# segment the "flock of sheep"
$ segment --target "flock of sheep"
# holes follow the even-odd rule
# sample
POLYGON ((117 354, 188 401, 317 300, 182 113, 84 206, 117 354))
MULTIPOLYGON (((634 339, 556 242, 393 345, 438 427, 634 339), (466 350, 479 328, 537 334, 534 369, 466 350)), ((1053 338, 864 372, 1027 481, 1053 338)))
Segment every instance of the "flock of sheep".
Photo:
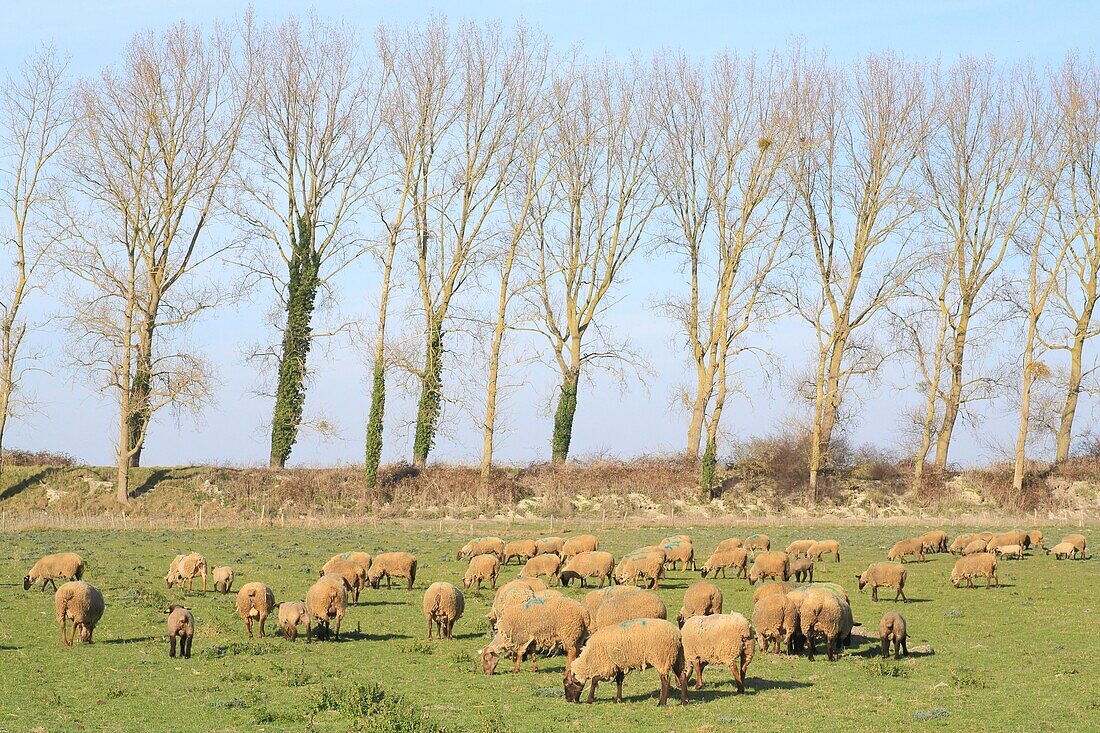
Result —
MULTIPOLYGON (((459 550, 456 558, 469 560, 462 588, 487 585, 496 592, 488 617, 494 635, 478 653, 484 673, 493 674, 501 657, 513 657, 516 673, 528 656, 537 672, 538 652, 566 651, 564 696, 577 703, 586 684, 593 702, 599 681, 616 681, 615 702, 621 701, 623 679, 630 670, 654 667, 661 681, 659 705, 665 705, 674 679, 683 705, 691 677, 700 690, 707 664, 728 666, 739 691, 743 693, 746 670, 758 645, 765 652, 815 655, 817 641, 823 642, 829 661, 835 661, 842 646, 850 646, 854 622, 848 594, 839 583, 814 581, 814 565, 828 555, 839 564, 842 549, 835 540, 795 540, 782 551, 772 551, 770 537, 760 534, 723 540, 702 566, 697 568, 691 537, 677 534, 623 555, 617 563, 611 553, 600 550, 598 538, 587 533, 567 540, 557 537, 508 542, 496 537, 474 538, 459 550), (752 585, 766 580, 754 593, 751 621, 738 612, 724 613, 722 590, 704 579, 687 588, 675 623, 670 622, 664 602, 652 591, 677 563, 681 571, 698 570, 704 578, 733 571, 752 585), (576 579, 582 587, 599 580, 599 587, 577 602, 547 585, 569 586, 576 579), (514 560, 523 564, 519 577, 496 588, 502 567, 514 560)), ((416 578, 417 558, 408 552, 349 552, 331 557, 302 601, 276 603, 273 589, 260 582, 247 583, 236 592, 236 608, 250 635, 264 636, 266 618, 275 611, 283 638, 293 642, 304 625, 307 640, 337 638, 349 601, 357 604, 361 589, 404 579, 411 590, 416 578)), ((887 562, 874 562, 856 579, 860 592, 869 586, 876 603, 880 586, 896 590, 895 600, 905 601, 906 560, 941 552, 961 555, 951 572, 951 584, 973 586, 976 577, 998 586, 997 567, 1000 557, 1022 558, 1025 549, 1044 549, 1058 559, 1086 559, 1086 537, 1072 533, 1047 550, 1041 531, 961 534, 949 544, 947 534, 939 530, 897 542, 887 553, 887 562)), ((64 644, 71 646, 77 637, 88 644, 106 606, 101 592, 83 579, 85 563, 75 552, 43 556, 24 577, 24 588, 54 586, 56 615, 64 644)), ((463 590, 448 582, 432 582, 422 599, 428 638, 449 639, 466 606, 463 590)), ((169 655, 190 657, 196 622, 191 610, 174 604, 168 610, 169 655)), ((176 555, 165 577, 168 588, 200 579, 205 593, 209 568, 202 554, 176 555)), ((906 619, 890 611, 882 617, 878 632, 883 656, 908 654, 906 619)), ((229 566, 211 570, 215 592, 230 594, 235 576, 229 566)))

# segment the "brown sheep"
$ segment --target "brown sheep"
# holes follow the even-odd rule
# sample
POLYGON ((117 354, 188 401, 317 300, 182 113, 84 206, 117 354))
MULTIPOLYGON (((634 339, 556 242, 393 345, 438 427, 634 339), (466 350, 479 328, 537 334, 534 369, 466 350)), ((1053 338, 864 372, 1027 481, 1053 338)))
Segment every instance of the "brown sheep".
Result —
POLYGON ((1083 560, 1086 558, 1087 544, 1087 539, 1083 534, 1068 534, 1062 538, 1061 543, 1068 543, 1074 546, 1076 559, 1083 560))
POLYGON ((822 588, 811 588, 799 610, 801 632, 806 642, 808 659, 813 662, 815 650, 815 638, 820 635, 825 641, 829 661, 837 661, 838 651, 841 645, 850 646, 853 622, 850 604, 837 594, 822 588))
POLYGON ((972 541, 966 545, 961 554, 962 556, 966 556, 986 552, 987 541, 979 538, 972 541))
POLYGON ((570 668, 579 653, 587 635, 590 619, 584 607, 578 602, 560 595, 545 597, 539 594, 521 604, 505 608, 498 620, 496 634, 486 647, 476 651, 482 662, 483 671, 487 676, 494 673, 500 657, 505 654, 515 654, 514 673, 518 673, 524 657, 530 654, 532 659, 532 671, 537 672, 537 650, 552 650, 559 645, 564 648, 567 654, 566 671, 570 668))
POLYGON ((745 540, 744 545, 745 549, 751 552, 762 551, 770 551, 770 538, 764 534, 751 534, 745 540))
POLYGON ((1054 554, 1057 560, 1076 558, 1077 550, 1073 544, 1066 542, 1062 542, 1046 550, 1047 554, 1054 554))
POLYGON ((368 570, 359 563, 337 557, 326 563, 320 572, 319 577, 332 577, 344 584, 346 590, 352 594, 352 602, 357 604, 361 590, 366 587, 367 581, 366 577, 368 570))
POLYGON ((1034 548, 1045 549, 1044 540, 1044 535, 1041 530, 1033 529, 1025 532, 1024 547, 1026 549, 1034 548))
POLYGON ((1023 559, 1023 548, 1019 545, 1001 545, 994 549, 994 554, 1003 557, 1007 557, 1017 559, 1023 559))
POLYGON ((547 590, 547 584, 537 578, 520 578, 504 584, 497 591, 491 608, 486 616, 494 629, 500 614, 507 606, 524 602, 536 594, 547 590))
POLYGON ((667 538, 658 546, 665 554, 665 565, 670 567, 675 571, 677 562, 681 563, 681 570, 687 570, 690 564, 692 571, 697 569, 694 557, 693 545, 690 541, 677 538, 667 538))
POLYGON ((491 589, 496 589, 496 582, 500 569, 500 559, 494 554, 480 554, 471 558, 466 572, 463 579, 463 589, 470 589, 475 583, 480 591, 483 582, 488 582, 491 589))
POLYGON ((91 644, 94 630, 105 610, 104 598, 99 590, 85 581, 80 580, 65 582, 55 593, 55 610, 63 641, 66 646, 72 646, 78 637, 80 642, 91 644), (67 627, 70 620, 73 622, 72 635, 68 635, 67 627))
POLYGON ((623 584, 634 584, 640 579, 645 581, 646 587, 658 589, 660 580, 664 575, 664 568, 666 555, 662 549, 655 547, 649 547, 636 550, 623 557, 615 568, 614 575, 616 582, 623 584))
POLYGON ((535 540, 535 555, 552 554, 561 554, 564 546, 564 539, 560 537, 542 537, 535 540))
POLYGON ((225 566, 214 568, 211 573, 214 590, 223 594, 228 594, 231 590, 234 580, 234 574, 232 568, 225 566))
POLYGON ((980 539, 978 535, 974 533, 966 533, 957 535, 949 547, 949 553, 954 554, 961 553, 970 543, 980 539))
POLYGON ((894 544, 887 555, 887 560, 905 562, 906 555, 916 555, 918 559, 922 562, 926 560, 923 541, 920 537, 902 540, 894 544))
POLYGON ((798 583, 804 581, 813 582, 814 566, 814 561, 809 558, 798 558, 789 563, 789 575, 794 578, 798 583))
POLYGON ((169 651, 172 658, 176 657, 177 639, 179 640, 180 652, 185 659, 189 659, 191 655, 192 644, 195 630, 195 621, 192 612, 188 609, 179 605, 171 605, 168 611, 167 630, 170 644, 169 651))
POLYGON ((667 619, 667 610, 663 601, 655 593, 639 590, 639 592, 610 595, 599 607, 595 616, 590 616, 590 627, 598 629, 614 625, 626 620, 637 618, 650 618, 667 619))
POLYGON ((389 552, 380 554, 373 558, 370 569, 367 574, 367 580, 373 589, 379 589, 381 577, 386 577, 387 588, 392 588, 392 578, 402 578, 407 579, 407 589, 412 590, 415 581, 417 565, 417 557, 407 552, 389 552))
POLYGON ((986 549, 990 552, 994 552, 999 547, 1007 545, 1023 545, 1026 538, 1026 533, 1019 530, 1012 530, 1014 531, 1003 532, 995 535, 988 540, 986 549))
POLYGON ((718 553, 740 548, 743 548, 743 542, 740 538, 734 537, 722 540, 718 545, 714 551, 714 553, 718 553))
POLYGON ((462 616, 464 609, 464 596, 461 590, 452 584, 444 582, 437 582, 430 585, 424 595, 423 608, 427 624, 427 638, 432 640, 433 632, 433 625, 438 628, 438 638, 451 640, 453 625, 462 616))
POLYGON ((307 644, 312 640, 312 624, 305 602, 284 602, 278 605, 278 617, 279 627, 284 639, 292 642, 296 640, 298 632, 298 626, 304 624, 307 632, 307 644))
POLYGON ((177 583, 187 582, 187 591, 193 591, 193 578, 202 576, 202 593, 207 592, 207 563, 205 558, 196 552, 185 555, 178 555, 172 562, 165 578, 168 588, 172 588, 177 583))
POLYGON ((958 589, 962 581, 966 581, 968 587, 974 588, 973 578, 978 577, 986 577, 988 589, 992 585, 999 586, 999 581, 996 574, 997 566, 997 559, 995 553, 980 553, 964 557, 957 561, 951 573, 951 584, 958 589))
POLYGON ((456 560, 472 558, 472 557, 483 554, 492 554, 503 560, 505 548, 505 543, 500 537, 481 537, 470 541, 463 546, 456 554, 456 560))
POLYGON ((596 536, 589 534, 584 534, 567 540, 563 543, 560 555, 565 560, 585 552, 592 552, 599 549, 599 542, 596 536))
POLYGON ((559 576, 560 581, 563 586, 568 586, 574 578, 579 579, 581 588, 586 587, 586 579, 591 578, 599 578, 600 587, 604 587, 605 579, 608 584, 614 583, 613 574, 615 563, 613 556, 609 553, 604 551, 590 551, 577 554, 571 557, 561 570, 559 576))
POLYGON ((615 585, 604 589, 596 590, 587 593, 583 600, 583 604, 593 623, 597 617, 598 612, 604 603, 613 598, 632 593, 644 592, 637 587, 632 585, 615 585))
POLYGON ((785 581, 789 579, 789 562, 788 555, 784 552, 764 552, 756 557, 748 576, 749 583, 752 584, 767 577, 785 581))
POLYGON ((785 553, 792 558, 795 558, 806 553, 808 557, 808 551, 816 544, 816 540, 804 539, 793 541, 787 546, 785 553))
POLYGON ((707 616, 715 614, 721 614, 723 609, 723 593, 716 585, 708 582, 701 581, 693 584, 686 589, 681 608, 677 618, 678 625, 682 627, 686 620, 697 616, 707 616))
POLYGON ((537 555, 526 562, 520 573, 519 578, 536 578, 546 576, 551 585, 556 579, 560 585, 561 559, 556 553, 546 553, 537 555))
POLYGON ((616 687, 615 703, 622 702, 622 684, 626 673, 633 669, 643 670, 653 666, 661 679, 661 691, 658 706, 664 706, 667 701, 671 676, 677 678, 681 691, 681 705, 686 703, 687 674, 680 631, 675 625, 663 620, 647 619, 633 619, 595 632, 571 667, 567 667, 564 683, 566 701, 577 704, 586 683, 592 681, 588 702, 594 702, 598 681, 615 679, 616 687))
POLYGON ((895 660, 900 658, 900 651, 908 657, 907 642, 907 626, 905 618, 896 612, 891 611, 884 614, 880 622, 879 635, 882 646, 882 658, 888 658, 891 642, 894 647, 894 656, 895 660))
POLYGON ((818 541, 808 549, 807 557, 819 562, 824 554, 833 554, 835 562, 839 563, 841 560, 839 543, 836 540, 830 539, 818 541))
POLYGON ((347 610, 347 590, 343 580, 335 576, 325 576, 320 579, 307 591, 305 605, 310 618, 314 623, 312 627, 307 627, 307 642, 311 641, 312 628, 316 628, 319 641, 327 639, 330 629, 330 623, 334 622, 334 640, 339 641, 340 626, 347 610))
POLYGON ((788 593, 792 590, 792 586, 788 582, 782 581, 770 581, 764 583, 757 589, 753 592, 752 600, 754 604, 766 596, 772 594, 784 594, 788 593))
POLYGON ((504 554, 502 564, 508 564, 512 558, 525 562, 536 554, 535 540, 517 540, 509 542, 505 545, 504 554))
POLYGON ((716 577, 720 570, 723 578, 727 577, 726 573, 729 568, 737 568, 737 578, 747 578, 747 566, 748 552, 743 548, 732 548, 724 550, 716 550, 704 564, 701 570, 701 575, 705 578, 712 574, 716 577))
POLYGON ((258 622, 258 638, 264 638, 264 625, 268 616, 276 606, 274 594, 271 588, 260 582, 250 582, 241 587, 236 597, 236 608, 239 615, 245 622, 249 637, 253 637, 253 625, 258 622))
POLYGON ((788 653, 793 653, 793 639, 799 624, 799 612, 794 602, 783 593, 773 593, 765 596, 755 603, 752 615, 752 625, 755 629, 762 651, 768 653, 769 642, 774 641, 774 653, 781 654, 781 643, 788 653))
POLYGON ((84 560, 76 553, 67 552, 48 555, 43 557, 36 562, 24 577, 23 582, 24 590, 28 590, 36 583, 41 583, 40 589, 43 593, 48 582, 56 592, 57 588, 55 581, 59 579, 74 580, 81 580, 85 567, 84 560))
POLYGON ((904 593, 904 588, 907 577, 907 570, 904 565, 893 563, 877 562, 871 564, 857 579, 860 592, 869 584, 872 589, 872 602, 878 602, 877 587, 890 587, 896 590, 895 602, 900 599, 907 603, 908 600, 904 593))
POLYGON ((359 551, 350 551, 334 555, 329 561, 343 560, 355 563, 359 565, 363 568, 364 572, 368 571, 372 563, 373 559, 370 553, 359 551))
POLYGON ((948 537, 947 533, 940 530, 932 530, 922 535, 921 539, 924 544, 926 551, 932 553, 947 552, 948 546, 948 537))
POLYGON ((681 632, 687 670, 694 669, 696 679, 695 690, 703 688, 703 669, 709 663, 724 664, 728 666, 740 693, 744 693, 744 683, 747 667, 754 655, 753 631, 747 619, 741 613, 733 613, 693 617, 683 624, 681 632))

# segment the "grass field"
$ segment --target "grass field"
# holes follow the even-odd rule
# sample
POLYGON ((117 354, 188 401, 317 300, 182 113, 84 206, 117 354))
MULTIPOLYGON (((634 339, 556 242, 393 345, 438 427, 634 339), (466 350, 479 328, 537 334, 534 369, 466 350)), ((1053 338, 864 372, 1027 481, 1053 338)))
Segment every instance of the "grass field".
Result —
MULTIPOLYGON (((624 705, 611 704, 613 686, 603 685, 595 706, 568 706, 562 695, 563 656, 543 660, 538 673, 482 675, 473 654, 484 643, 492 591, 468 591, 466 610, 451 642, 426 642, 421 593, 435 579, 459 583, 465 566, 453 553, 469 537, 383 524, 358 530, 168 531, 24 531, 0 535, 0 731, 510 731, 719 731, 733 726, 754 730, 911 730, 1068 731, 1100 728, 1100 641, 1099 562, 1057 561, 1040 553, 1001 563, 1002 589, 953 590, 947 578, 955 558, 940 554, 910 568, 907 605, 871 602, 869 593, 857 594, 853 577, 897 539, 917 532, 917 528, 763 528, 781 548, 796 537, 837 538, 844 549, 842 564, 819 563, 816 580, 839 581, 850 590, 855 618, 873 636, 882 613, 898 607, 909 621, 910 647, 929 644, 935 652, 880 662, 875 641, 855 635, 853 647, 837 663, 759 654, 749 668, 746 694, 739 696, 726 669, 710 669, 704 691, 690 694, 688 707, 655 708, 656 675, 652 670, 627 676, 624 705), (231 564, 240 584, 257 579, 271 585, 278 600, 300 600, 329 556, 350 549, 413 551, 420 560, 415 590, 368 590, 345 619, 346 640, 337 643, 289 644, 278 637, 275 618, 269 621, 270 638, 249 640, 228 596, 166 590, 162 577, 175 553, 201 551, 212 565, 231 564), (89 564, 85 579, 103 590, 108 607, 91 646, 62 647, 50 592, 22 591, 20 580, 34 560, 47 552, 78 551, 89 564), (169 659, 163 610, 169 602, 184 602, 197 614, 198 630, 191 660, 169 659)), ((679 527, 597 531, 602 547, 617 555, 677 531, 692 534, 700 562, 719 540, 744 530, 679 527)), ((727 610, 751 615, 751 589, 745 580, 719 579, 727 610)), ((674 617, 684 590, 699 574, 673 572, 659 591, 674 617)), ((540 528, 513 528, 502 537, 534 536, 540 528)), ((1073 528, 1042 528, 1054 540, 1073 528)), ((513 578, 520 569, 512 564, 501 577, 513 578)), ((585 592, 573 586, 566 592, 577 599, 585 592)))

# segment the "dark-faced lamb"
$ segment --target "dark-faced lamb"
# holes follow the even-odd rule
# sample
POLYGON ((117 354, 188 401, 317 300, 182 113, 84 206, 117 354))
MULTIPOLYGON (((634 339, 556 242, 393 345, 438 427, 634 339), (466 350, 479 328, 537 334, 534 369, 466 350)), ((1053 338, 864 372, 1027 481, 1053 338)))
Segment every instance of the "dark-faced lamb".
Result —
POLYGON ((279 627, 284 639, 292 642, 296 640, 298 633, 298 627, 303 624, 306 628, 307 644, 312 640, 312 624, 305 602, 295 601, 281 603, 278 607, 278 617, 279 627))
POLYGON ((234 574, 232 568, 227 566, 215 567, 211 572, 214 590, 224 595, 230 593, 234 580, 234 574))
POLYGON ((880 622, 879 635, 881 642, 883 659, 888 657, 891 644, 894 648, 894 658, 899 659, 901 652, 908 656, 907 643, 907 622, 901 614, 892 611, 885 613, 880 622))
POLYGON ((177 643, 178 639, 181 655, 188 660, 191 656, 192 643, 195 631, 195 621, 192 611, 180 605, 172 605, 168 611, 167 627, 169 643, 169 653, 172 658, 176 657, 177 643))
POLYGON ((797 582, 813 582, 814 566, 814 561, 807 557, 795 559, 789 563, 789 575, 794 578, 797 582))

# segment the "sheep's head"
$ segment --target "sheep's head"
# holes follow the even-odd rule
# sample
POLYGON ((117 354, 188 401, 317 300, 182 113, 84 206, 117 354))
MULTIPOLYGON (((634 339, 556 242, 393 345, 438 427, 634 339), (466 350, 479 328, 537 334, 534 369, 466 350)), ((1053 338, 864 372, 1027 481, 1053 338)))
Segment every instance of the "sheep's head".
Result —
POLYGON ((165 581, 168 588, 171 589, 174 585, 177 579, 175 574, 169 572, 165 577, 165 581))
POLYGON ((962 576, 953 571, 951 575, 951 582, 953 587, 958 588, 960 583, 962 579, 962 576))
POLYGON ((568 703, 579 703, 581 694, 586 684, 576 679, 571 670, 567 670, 563 679, 565 697, 568 703))
POLYGON ((709 569, 705 564, 701 569, 700 571, 701 577, 706 578, 708 577, 709 569))
POLYGON ((499 661, 499 655, 496 650, 490 646, 476 651, 480 658, 484 675, 493 675, 499 661))
MULTIPOLYGON (((32 584, 32 581, 29 575, 25 575, 23 579, 23 586, 24 590, 29 590, 32 584)), ((1049 550, 1048 553, 1049 555, 1049 550)))
POLYGON ((864 589, 868 582, 867 574, 865 573, 857 577, 858 590, 861 591, 864 589))
POLYGON ((94 626, 86 623, 80 624, 79 635, 80 643, 90 643, 93 630, 94 630, 94 626))

